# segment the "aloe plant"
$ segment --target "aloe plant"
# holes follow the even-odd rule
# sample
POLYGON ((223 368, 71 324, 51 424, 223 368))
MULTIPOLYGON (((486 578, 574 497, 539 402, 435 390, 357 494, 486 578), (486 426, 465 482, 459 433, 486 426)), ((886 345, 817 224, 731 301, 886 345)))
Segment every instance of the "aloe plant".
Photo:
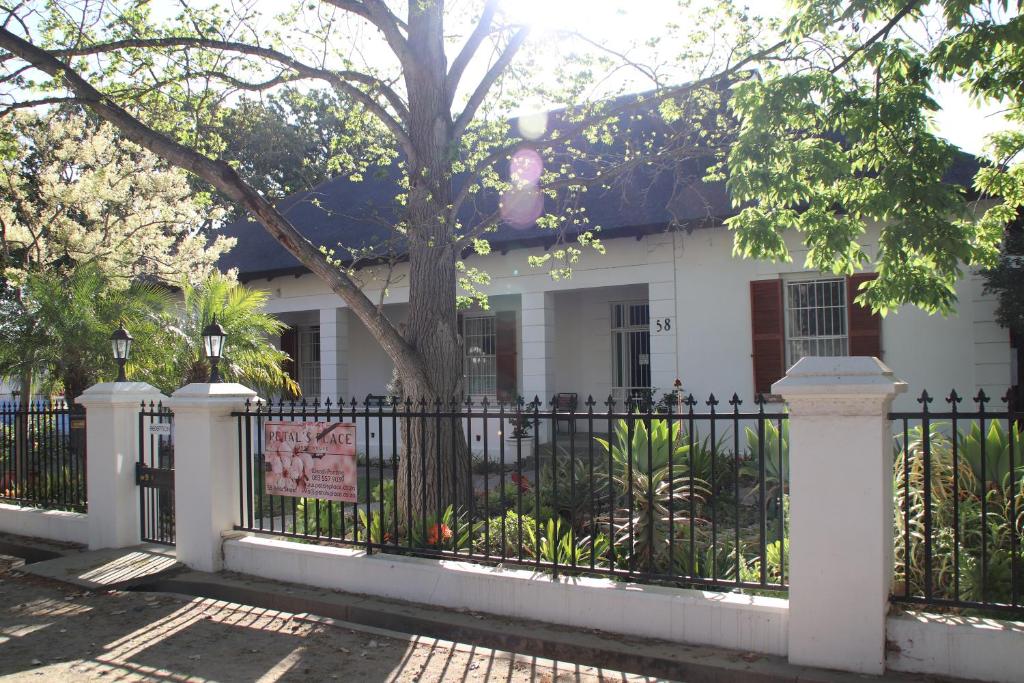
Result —
POLYGON ((1013 446, 1015 481, 1020 482, 1024 477, 1024 455, 1022 451, 1020 428, 1015 424, 1008 430, 1004 428, 1000 420, 991 420, 984 437, 979 422, 972 422, 970 429, 966 432, 960 431, 958 435, 958 457, 969 465, 977 483, 974 494, 981 495, 981 489, 994 485, 1004 490, 1010 487, 1011 469, 1010 464, 1011 442, 1013 446), (981 471, 984 461, 984 472, 981 471))
POLYGON ((589 566, 592 550, 595 558, 599 564, 604 564, 610 545, 606 536, 602 534, 591 535, 575 533, 567 522, 561 519, 550 519, 542 526, 538 544, 539 558, 543 561, 564 566, 576 565, 580 567, 589 566))
POLYGON ((776 498, 780 492, 788 494, 789 466, 789 420, 782 421, 781 429, 772 421, 764 420, 764 442, 762 451, 761 437, 757 432, 749 427, 745 428, 746 439, 748 448, 748 455, 741 467, 742 474, 760 482, 761 476, 760 459, 763 452, 764 462, 764 478, 767 496, 770 500, 776 498))

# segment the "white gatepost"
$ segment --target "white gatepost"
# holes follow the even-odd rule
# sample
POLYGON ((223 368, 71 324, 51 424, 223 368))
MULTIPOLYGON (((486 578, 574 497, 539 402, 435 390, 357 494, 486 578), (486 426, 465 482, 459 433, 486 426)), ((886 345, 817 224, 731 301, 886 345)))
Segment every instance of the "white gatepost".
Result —
POLYGON ((238 429, 232 412, 244 410, 246 402, 258 400, 255 392, 242 385, 234 383, 193 383, 175 391, 168 402, 174 413, 176 548, 178 561, 195 570, 213 572, 222 567, 222 535, 233 528, 239 510, 238 429))
POLYGON ((76 401, 86 409, 86 465, 88 508, 88 536, 90 549, 131 547, 140 543, 140 498, 135 479, 136 465, 139 458, 139 414, 143 402, 158 402, 167 398, 148 383, 130 382, 108 382, 92 385, 76 401))
POLYGON ((893 447, 888 412, 894 396, 907 388, 879 359, 870 357, 805 357, 771 388, 785 399, 789 410, 790 500, 789 662, 868 674, 883 674, 885 667, 886 620, 893 575, 893 447))

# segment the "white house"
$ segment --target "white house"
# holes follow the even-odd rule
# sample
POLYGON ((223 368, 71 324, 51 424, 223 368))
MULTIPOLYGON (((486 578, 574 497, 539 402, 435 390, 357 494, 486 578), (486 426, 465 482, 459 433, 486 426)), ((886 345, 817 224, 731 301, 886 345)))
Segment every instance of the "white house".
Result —
MULTIPOLYGON (((543 254, 555 238, 549 231, 504 225, 491 237, 492 254, 465 259, 490 273, 490 310, 467 311, 462 317, 467 390, 475 397, 507 400, 575 393, 580 405, 592 395, 601 411, 609 394, 619 402, 642 391, 670 392, 676 379, 702 403, 712 392, 725 400, 735 392, 750 408, 756 392, 763 392, 803 355, 878 355, 911 385, 899 402, 910 407, 922 389, 941 396, 954 388, 964 396, 982 389, 995 399, 1021 380, 1007 331, 994 323, 994 299, 983 294, 981 278, 974 274, 961 280, 957 313, 945 319, 907 307, 883 319, 850 302, 863 275, 845 278, 803 270, 804 252, 795 240, 792 244, 793 262, 780 265, 732 257, 732 236, 720 220, 731 211, 722 187, 704 185, 678 198, 670 216, 654 192, 594 194, 587 202, 592 222, 601 225, 606 255, 586 251, 568 279, 554 280, 546 270, 530 268, 526 256, 543 254)), ((254 223, 242 221, 226 227, 240 242, 221 265, 238 269, 240 279, 271 294, 267 309, 291 327, 280 343, 295 359, 294 374, 306 396, 359 398, 385 394, 393 372, 389 358, 340 299, 301 266, 254 223)), ((393 211, 394 185, 387 181, 353 184, 340 178, 281 202, 280 209, 317 245, 367 247, 386 236, 387 215, 393 211)), ((397 264, 383 299, 386 314, 400 324, 408 301, 404 262, 397 264)), ((360 270, 368 294, 376 302, 386 273, 383 265, 360 270)), ((864 241, 870 252, 877 230, 864 241)), ((969 169, 953 169, 962 178, 969 169)))

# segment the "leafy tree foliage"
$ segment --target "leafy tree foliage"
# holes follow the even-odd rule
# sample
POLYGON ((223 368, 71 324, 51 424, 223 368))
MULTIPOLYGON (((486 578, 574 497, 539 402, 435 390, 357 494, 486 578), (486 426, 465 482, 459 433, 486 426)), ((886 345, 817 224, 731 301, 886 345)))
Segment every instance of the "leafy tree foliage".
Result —
POLYGON ((18 113, 2 121, 0 139, 7 141, 6 156, 0 162, 0 223, 3 227, 2 256, 5 278, 17 285, 28 273, 67 271, 89 264, 122 285, 141 276, 166 282, 200 278, 213 269, 221 254, 232 246, 235 240, 221 237, 211 240, 197 232, 200 225, 219 216, 194 198, 184 171, 167 168, 155 155, 119 137, 111 124, 95 125, 79 114, 57 114, 44 118, 28 113, 18 113))
MULTIPOLYGON (((296 192, 305 191, 336 175, 347 175, 358 181, 366 167, 353 156, 348 141, 357 134, 363 135, 362 147, 375 136, 382 137, 386 132, 366 129, 367 121, 347 98, 341 98, 328 91, 314 90, 303 92, 293 87, 287 87, 279 92, 272 92, 258 98, 244 96, 230 106, 223 107, 208 129, 209 139, 221 139, 221 158, 232 164, 263 197, 276 201, 296 192)), ((214 197, 225 213, 226 220, 244 218, 246 211, 220 193, 214 197)), ((208 192, 209 185, 195 180, 196 192, 208 192)), ((380 139, 378 149, 382 154, 388 147, 388 141, 380 139)), ((394 154, 386 153, 386 161, 390 161, 394 154)))
POLYGON ((881 0, 801 0, 784 32, 793 47, 784 62, 765 66, 765 78, 738 85, 731 104, 740 121, 740 134, 728 157, 729 186, 734 202, 745 205, 729 223, 736 232, 736 253, 757 258, 789 259, 784 234, 797 230, 811 268, 842 273, 872 266, 880 277, 864 287, 859 299, 882 311, 909 301, 929 311, 951 312, 956 302, 955 284, 964 266, 996 267, 1006 227, 1016 216, 1024 199, 1024 177, 1020 156, 1023 146, 1024 22, 1006 0, 881 0), (959 83, 974 97, 1005 102, 1013 129, 992 137, 992 163, 981 168, 974 179, 975 190, 989 201, 969 203, 963 190, 943 181, 958 151, 936 135, 931 118, 938 106, 933 98, 933 84, 939 80, 959 83), (881 237, 872 251, 864 242, 865 225, 872 220, 882 223, 881 237))

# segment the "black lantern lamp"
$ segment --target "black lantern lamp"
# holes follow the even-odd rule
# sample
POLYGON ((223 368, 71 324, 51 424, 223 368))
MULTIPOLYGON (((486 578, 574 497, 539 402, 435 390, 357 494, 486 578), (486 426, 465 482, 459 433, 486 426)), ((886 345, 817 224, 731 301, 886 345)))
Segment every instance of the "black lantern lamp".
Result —
POLYGON ((209 378, 209 383, 217 383, 222 381, 219 372, 218 365, 222 355, 226 338, 226 333, 224 329, 217 321, 216 315, 214 315, 212 322, 203 329, 202 333, 204 349, 205 353, 211 364, 211 370, 209 378))
POLYGON ((114 357, 118 365, 118 373, 117 382, 127 382, 126 371, 125 372, 126 365, 130 352, 133 338, 124 327, 122 322, 110 337, 111 341, 114 357))

